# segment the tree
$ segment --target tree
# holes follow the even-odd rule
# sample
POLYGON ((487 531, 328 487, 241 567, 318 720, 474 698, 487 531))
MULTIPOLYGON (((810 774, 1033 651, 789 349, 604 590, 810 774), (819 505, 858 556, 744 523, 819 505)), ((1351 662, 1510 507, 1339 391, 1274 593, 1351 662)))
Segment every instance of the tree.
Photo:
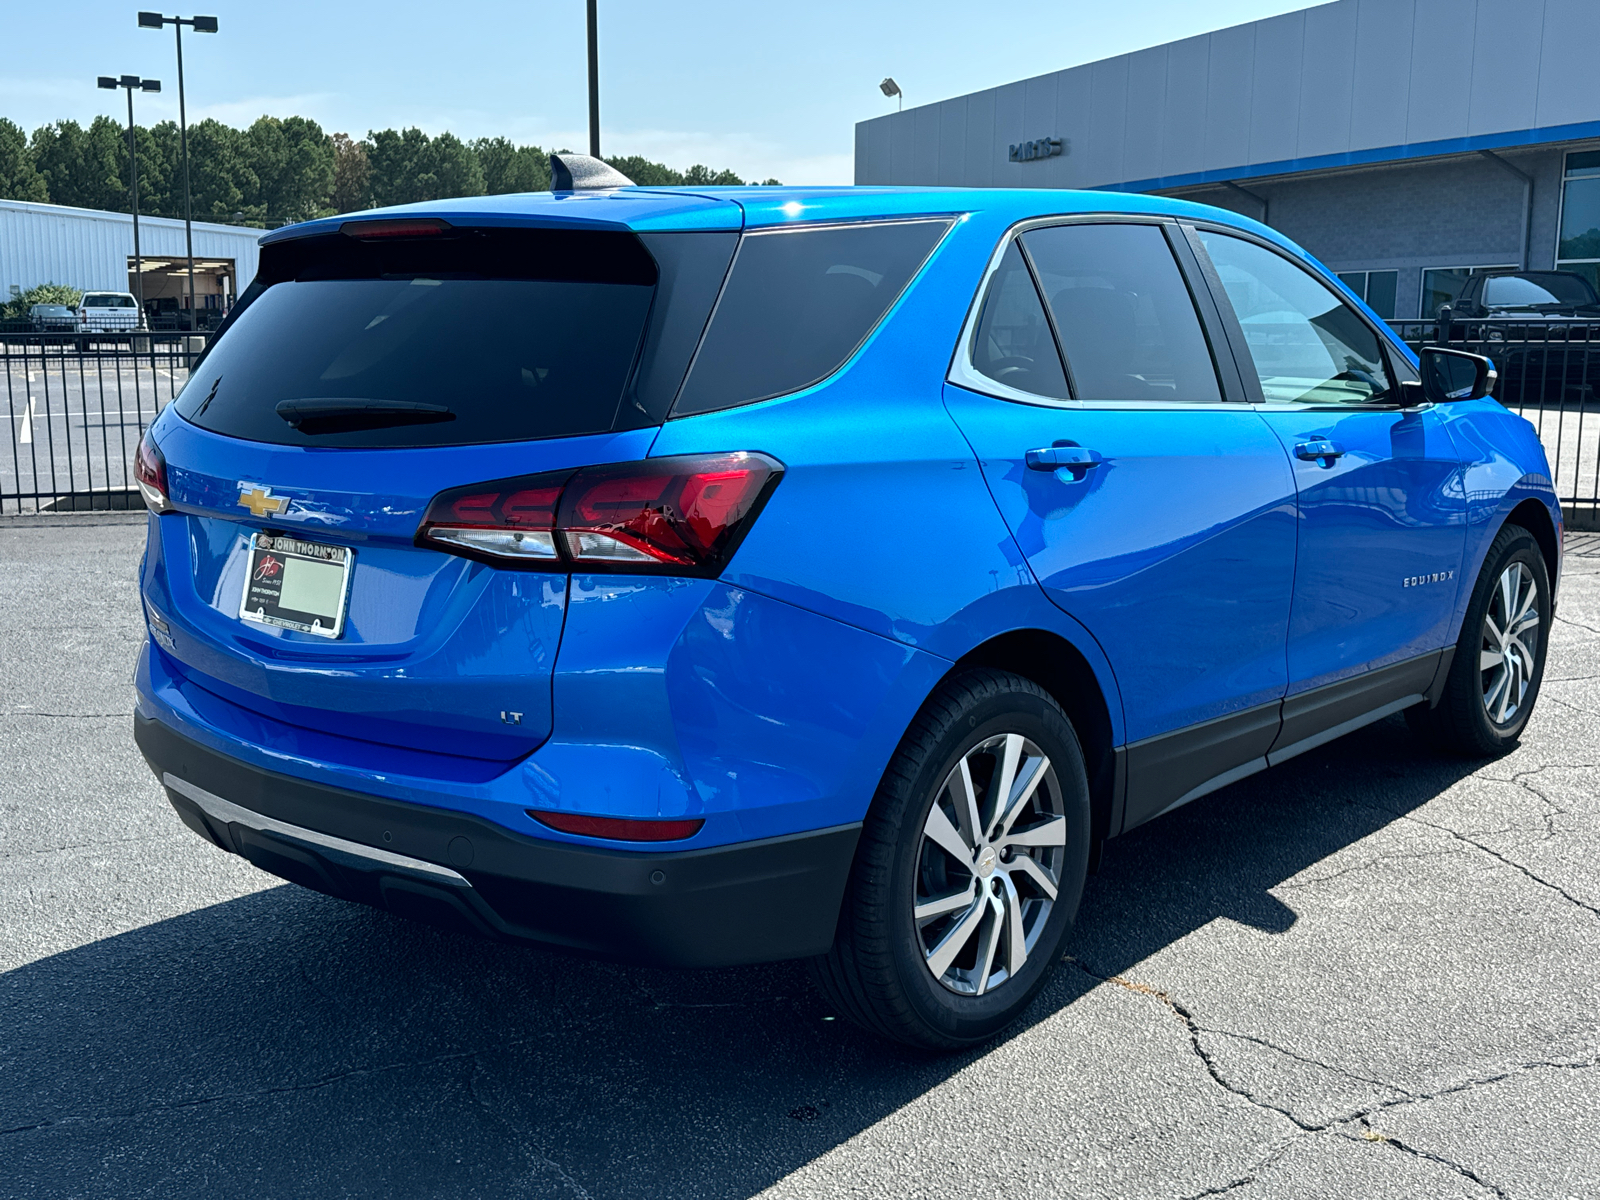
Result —
POLYGON ((701 164, 694 164, 684 173, 683 181, 686 185, 699 186, 742 186, 744 181, 732 172, 727 170, 716 172, 701 164))
POLYGON ((485 194, 484 174, 475 153, 456 136, 446 131, 428 142, 419 159, 421 170, 415 180, 419 201, 485 194))
POLYGON ((260 179, 250 163, 251 144, 245 133, 212 119, 206 119, 189 128, 189 140, 192 212, 194 219, 233 223, 238 212, 244 224, 265 225, 265 207, 253 201, 260 193, 260 179))
POLYGON ((67 285, 45 283, 31 288, 12 298, 0 311, 0 316, 9 320, 26 318, 32 306, 38 304, 58 304, 76 308, 82 296, 81 290, 67 285))
POLYGON ((484 194, 495 195, 549 190, 550 185, 548 155, 542 148, 533 145, 518 147, 505 137, 476 139, 468 144, 477 157, 484 177, 484 194))
POLYGON ((244 152, 256 178, 255 193, 246 195, 246 206, 261 210, 269 227, 315 218, 327 211, 326 205, 335 179, 335 153, 330 140, 316 122, 298 116, 284 119, 262 116, 246 131, 244 152))
POLYGON ((344 133, 332 134, 331 142, 334 158, 334 175, 331 203, 334 213, 346 213, 360 210, 371 206, 369 185, 371 170, 366 143, 354 140, 344 133))
POLYGON ((412 202, 426 197, 417 194, 416 177, 421 173, 420 158, 429 138, 418 128, 410 128, 400 132, 390 129, 370 133, 366 146, 370 170, 369 188, 372 202, 379 207, 412 202))
POLYGON ((49 198, 46 180, 36 169, 26 136, 21 128, 5 118, 0 118, 0 198, 34 202, 47 202, 49 198))
POLYGON ((53 203, 64 205, 115 211, 127 211, 127 195, 125 131, 108 117, 98 115, 86 130, 72 119, 41 127, 32 134, 31 151, 35 167, 45 179, 53 203))

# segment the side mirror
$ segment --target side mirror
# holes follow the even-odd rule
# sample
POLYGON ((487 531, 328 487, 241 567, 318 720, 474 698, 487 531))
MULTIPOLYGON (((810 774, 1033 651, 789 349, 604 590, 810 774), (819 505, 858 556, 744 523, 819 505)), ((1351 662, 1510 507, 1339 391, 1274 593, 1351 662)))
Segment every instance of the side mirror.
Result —
POLYGON ((1491 360, 1483 356, 1439 346, 1425 346, 1419 350, 1423 396, 1428 402, 1441 403, 1482 398, 1489 395, 1496 383, 1497 373, 1491 360))

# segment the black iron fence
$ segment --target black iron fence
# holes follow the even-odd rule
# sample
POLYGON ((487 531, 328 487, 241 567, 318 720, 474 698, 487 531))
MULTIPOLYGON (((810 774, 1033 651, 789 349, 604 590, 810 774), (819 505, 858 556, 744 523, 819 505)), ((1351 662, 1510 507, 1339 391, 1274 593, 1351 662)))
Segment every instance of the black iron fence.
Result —
POLYGON ((1558 496, 1574 528, 1600 528, 1596 522, 1600 515, 1600 323, 1565 320, 1490 319, 1486 320, 1399 321, 1392 323, 1399 336, 1414 348, 1433 343, 1485 355, 1494 361, 1498 376, 1494 396, 1506 407, 1533 423, 1545 448, 1558 496))
MULTIPOLYGON (((0 332, 0 364, 4 369, 8 431, 0 443, 0 513, 140 507, 130 461, 144 428, 183 387, 191 364, 207 344, 208 333, 156 331, 125 334, 0 332)), ((1566 321, 1395 321, 1395 332, 1413 348, 1428 343, 1446 344, 1490 356, 1499 370, 1495 398, 1533 423, 1545 447, 1558 494, 1574 528, 1600 527, 1600 324, 1566 321)))
POLYGON ((184 386, 190 366, 206 346, 207 334, 158 332, 118 334, 0 333, 0 355, 8 429, 0 443, 0 513, 142 507, 132 471, 132 457, 144 429, 184 386))

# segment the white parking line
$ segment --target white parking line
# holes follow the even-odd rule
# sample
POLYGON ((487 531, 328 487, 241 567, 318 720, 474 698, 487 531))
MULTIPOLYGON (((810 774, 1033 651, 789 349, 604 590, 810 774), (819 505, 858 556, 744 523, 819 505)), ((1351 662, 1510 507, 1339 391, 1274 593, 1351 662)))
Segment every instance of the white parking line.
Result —
POLYGON ((31 444, 33 440, 33 421, 35 414, 35 399, 31 394, 28 399, 28 405, 24 412, 18 439, 19 443, 31 444))

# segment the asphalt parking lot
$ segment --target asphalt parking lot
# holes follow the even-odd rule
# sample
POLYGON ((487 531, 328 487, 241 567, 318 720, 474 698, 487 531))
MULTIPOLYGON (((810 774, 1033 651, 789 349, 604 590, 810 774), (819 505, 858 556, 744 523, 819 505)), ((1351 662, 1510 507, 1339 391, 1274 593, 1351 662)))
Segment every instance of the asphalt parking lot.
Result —
POLYGON ((985 1050, 941 1059, 900 1052, 833 1018, 795 964, 699 973, 632 968, 465 940, 286 885, 203 843, 179 824, 131 742, 131 669, 142 635, 134 578, 143 538, 142 516, 88 514, 0 520, 0 1015, 0 1197, 749 1197, 865 1196, 1570 1198, 1600 1195, 1600 546, 1600 535, 1571 535, 1543 699, 1519 751, 1483 765, 1422 752, 1395 718, 1204 799, 1111 845, 1087 893, 1068 959, 1022 1028, 985 1050))

